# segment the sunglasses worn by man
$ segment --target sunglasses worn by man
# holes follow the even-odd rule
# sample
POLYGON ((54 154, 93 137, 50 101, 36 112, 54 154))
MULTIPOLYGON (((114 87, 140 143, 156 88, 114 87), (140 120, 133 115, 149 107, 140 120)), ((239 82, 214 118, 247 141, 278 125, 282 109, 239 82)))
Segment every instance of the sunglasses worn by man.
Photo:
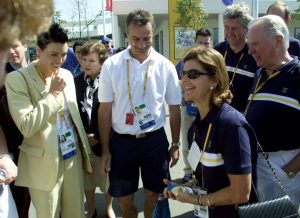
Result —
POLYGON ((214 73, 207 73, 201 72, 195 69, 191 69, 187 71, 185 70, 181 70, 180 75, 182 79, 186 74, 188 78, 191 79, 196 79, 201 75, 214 75, 214 73))

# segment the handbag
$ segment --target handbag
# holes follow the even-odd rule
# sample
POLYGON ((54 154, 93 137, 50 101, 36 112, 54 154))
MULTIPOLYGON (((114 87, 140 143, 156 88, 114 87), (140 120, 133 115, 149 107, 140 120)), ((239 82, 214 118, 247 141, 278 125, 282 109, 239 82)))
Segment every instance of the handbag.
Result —
POLYGON ((267 155, 263 150, 261 146, 259 145, 260 150, 262 151, 263 155, 269 166, 273 174, 280 186, 283 194, 283 196, 275 199, 271 200, 238 206, 238 214, 240 218, 295 218, 299 218, 299 214, 298 214, 296 209, 292 203, 283 186, 274 169, 268 159, 267 155))
POLYGON ((154 210, 152 218, 171 218, 169 204, 168 199, 164 199, 162 200, 157 202, 154 210))

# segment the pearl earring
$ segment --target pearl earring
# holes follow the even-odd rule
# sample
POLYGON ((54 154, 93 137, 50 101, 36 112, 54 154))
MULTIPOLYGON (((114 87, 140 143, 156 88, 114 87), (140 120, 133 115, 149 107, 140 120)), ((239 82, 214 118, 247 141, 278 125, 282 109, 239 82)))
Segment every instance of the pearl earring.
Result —
POLYGON ((211 85, 210 90, 213 90, 215 88, 212 86, 211 85))

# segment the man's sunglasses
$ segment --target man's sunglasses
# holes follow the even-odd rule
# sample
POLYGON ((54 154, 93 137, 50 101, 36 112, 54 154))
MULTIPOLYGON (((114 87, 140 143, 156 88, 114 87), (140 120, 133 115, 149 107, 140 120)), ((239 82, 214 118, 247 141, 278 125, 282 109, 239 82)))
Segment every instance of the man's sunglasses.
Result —
POLYGON ((180 75, 182 79, 186 74, 188 78, 191 79, 196 79, 201 75, 213 75, 213 73, 207 73, 201 72, 195 69, 190 69, 192 70, 184 71, 186 70, 181 70, 180 75))

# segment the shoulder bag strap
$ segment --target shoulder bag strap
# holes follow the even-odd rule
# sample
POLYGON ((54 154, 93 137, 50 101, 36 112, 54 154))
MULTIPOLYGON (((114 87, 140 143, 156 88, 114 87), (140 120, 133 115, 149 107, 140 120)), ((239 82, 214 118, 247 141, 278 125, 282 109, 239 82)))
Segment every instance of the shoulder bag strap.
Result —
POLYGON ((258 144, 259 148, 261 151, 272 172, 272 173, 279 185, 283 194, 283 195, 287 195, 286 191, 279 178, 277 175, 276 171, 275 170, 272 166, 269 160, 268 159, 268 154, 266 154, 259 143, 258 144))

